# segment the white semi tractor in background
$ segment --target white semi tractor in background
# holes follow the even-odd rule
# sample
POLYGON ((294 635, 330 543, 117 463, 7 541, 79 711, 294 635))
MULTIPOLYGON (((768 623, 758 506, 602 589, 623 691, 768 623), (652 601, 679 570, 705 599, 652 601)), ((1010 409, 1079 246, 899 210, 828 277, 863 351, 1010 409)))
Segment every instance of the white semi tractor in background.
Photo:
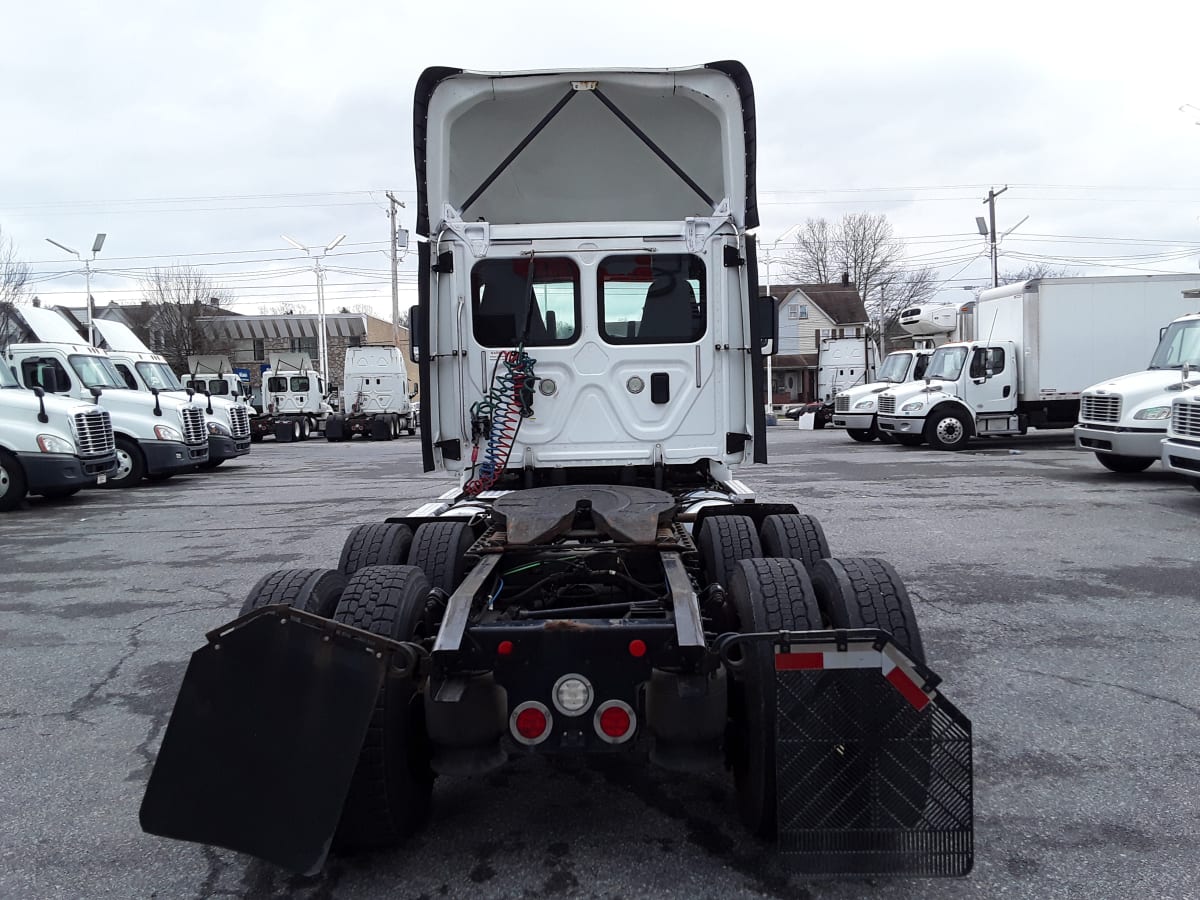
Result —
POLYGON ((205 412, 209 452, 207 460, 198 467, 205 469, 215 468, 226 461, 248 454, 251 445, 249 415, 244 406, 220 397, 214 397, 206 390, 199 393, 192 387, 185 388, 164 357, 151 351, 127 326, 120 322, 97 318, 93 325, 102 338, 109 357, 129 389, 147 392, 160 391, 179 399, 192 400, 193 396, 205 412))
POLYGON ((406 364, 400 349, 394 346, 347 347, 344 364, 340 411, 331 415, 325 425, 325 438, 331 442, 348 440, 357 435, 378 440, 392 440, 405 431, 410 435, 416 434, 415 416, 411 407, 411 395, 406 364))
POLYGON ((1161 323, 1177 316, 1183 303, 1180 284, 1190 276, 1137 276, 1127 277, 1036 279, 983 291, 974 314, 975 340, 950 342, 935 350, 922 381, 895 387, 879 394, 878 427, 904 445, 928 444, 939 449, 962 449, 974 437, 1025 434, 1029 428, 1073 428, 1078 420, 1083 391, 1114 372, 1129 371, 1142 365, 1158 341, 1161 323))
POLYGON ((1186 382, 1189 374, 1185 369, 1181 383, 1191 383, 1190 387, 1177 393, 1172 401, 1166 436, 1161 443, 1160 452, 1163 465, 1167 470, 1184 476, 1195 489, 1200 491, 1200 385, 1194 381, 1186 382))
MULTIPOLYGON (((1168 325, 1146 369, 1106 380, 1083 391, 1078 422, 1074 431, 1076 446, 1093 452, 1102 465, 1115 472, 1132 473, 1143 471, 1162 458, 1162 441, 1166 436, 1173 402, 1181 393, 1200 383, 1200 314, 1193 313, 1176 319, 1168 325)), ((1184 291, 1182 302, 1195 308, 1200 297, 1200 289, 1184 291)), ((1200 278, 1185 276, 1179 283, 1200 288, 1200 278)))
POLYGON ((270 355, 269 366, 262 374, 262 406, 260 414, 251 421, 252 438, 257 441, 270 434, 282 442, 302 441, 323 430, 333 408, 327 400, 327 386, 324 378, 315 368, 310 357, 305 353, 278 353, 270 355))
POLYGON ((207 393, 239 404, 244 407, 248 415, 252 416, 257 414, 251 401, 252 392, 249 381, 237 373, 226 355, 189 355, 188 360, 188 370, 184 380, 185 386, 199 393, 207 393))
POLYGON ((28 493, 53 498, 67 497, 88 486, 105 482, 118 466, 110 414, 94 400, 83 403, 47 394, 39 387, 31 391, 22 387, 7 364, 0 364, 0 511, 9 511, 18 507, 28 493))
POLYGON ((208 435, 203 407, 163 392, 146 393, 130 390, 108 356, 82 339, 63 315, 49 309, 21 307, 17 310, 32 340, 6 346, 2 358, 27 388, 39 387, 48 393, 90 402, 93 388, 103 391, 103 406, 111 416, 118 466, 105 482, 104 487, 123 487, 142 480, 161 481, 205 463, 208 458, 208 435))

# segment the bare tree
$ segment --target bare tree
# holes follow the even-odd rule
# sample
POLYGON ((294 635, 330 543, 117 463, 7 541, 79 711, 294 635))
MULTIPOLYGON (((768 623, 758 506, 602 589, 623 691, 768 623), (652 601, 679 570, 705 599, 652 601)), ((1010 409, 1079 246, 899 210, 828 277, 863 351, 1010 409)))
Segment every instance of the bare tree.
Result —
POLYGON ((298 314, 298 310, 295 304, 289 303, 280 303, 269 305, 259 305, 259 315, 272 315, 276 316, 287 315, 294 315, 298 314))
POLYGON ((1029 263, 1020 269, 1006 271, 1000 274, 998 279, 1001 285, 1040 278, 1046 278, 1069 277, 1075 274, 1074 270, 1038 262, 1040 263, 1029 263))
POLYGON ((0 230, 0 340, 11 334, 16 325, 12 321, 14 306, 20 304, 24 298, 24 290, 29 274, 29 267, 25 262, 17 258, 12 241, 0 230))
POLYGON ((214 347, 198 325, 197 319, 211 314, 214 308, 228 303, 232 298, 228 292, 220 288, 203 271, 187 266, 176 266, 154 270, 141 280, 143 298, 154 309, 146 326, 148 343, 161 353, 176 370, 186 370, 188 355, 219 351, 228 351, 228 347, 214 347))

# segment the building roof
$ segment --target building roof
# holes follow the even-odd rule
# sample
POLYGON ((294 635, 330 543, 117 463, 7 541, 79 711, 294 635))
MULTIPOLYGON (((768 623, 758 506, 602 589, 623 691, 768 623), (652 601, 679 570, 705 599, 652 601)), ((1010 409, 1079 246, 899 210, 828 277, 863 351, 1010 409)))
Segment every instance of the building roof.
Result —
MULTIPOLYGON (((236 340, 317 337, 319 325, 319 315, 232 315, 221 316, 198 317, 196 321, 204 333, 211 338, 236 340)), ((334 337, 353 337, 367 334, 366 318, 361 314, 346 314, 337 313, 325 315, 326 335, 334 337)))
POLYGON ((799 291, 824 312, 837 325, 867 324, 869 320, 863 300, 854 284, 833 283, 835 284, 785 284, 773 285, 770 289, 770 294, 782 303, 786 302, 795 292, 799 291))

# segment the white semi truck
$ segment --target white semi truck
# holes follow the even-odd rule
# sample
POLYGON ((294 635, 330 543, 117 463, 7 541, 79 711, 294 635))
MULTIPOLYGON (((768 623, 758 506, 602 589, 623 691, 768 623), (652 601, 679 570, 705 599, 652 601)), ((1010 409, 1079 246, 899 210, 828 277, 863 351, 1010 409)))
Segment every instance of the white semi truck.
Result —
POLYGON ((188 369, 185 380, 185 386, 199 393, 206 393, 239 404, 245 408, 247 415, 252 416, 257 414, 251 401, 252 392, 249 382, 237 373, 226 355, 192 355, 188 357, 188 369))
POLYGON ((1114 472, 1131 473, 1143 471, 1162 457, 1162 444, 1172 412, 1173 401, 1183 392, 1200 382, 1200 313, 1180 317, 1168 325, 1146 369, 1092 385, 1083 392, 1078 423, 1074 430, 1076 446, 1092 451, 1102 465, 1114 472))
POLYGON ((411 408, 411 397, 407 366, 399 348, 392 346, 347 347, 343 371, 342 410, 330 416, 325 426, 325 437, 330 442, 350 440, 356 435, 378 440, 392 440, 405 431, 410 435, 416 434, 415 416, 411 408))
POLYGON ((961 306, 956 304, 929 304, 904 309, 897 318, 900 326, 914 337, 915 349, 894 351, 887 356, 875 382, 854 386, 834 396, 833 427, 845 427, 849 436, 857 442, 867 442, 877 438, 891 440, 879 431, 877 421, 878 395, 896 385, 923 378, 930 356, 937 345, 966 336, 969 332, 973 304, 961 306))
POLYGON ((154 353, 122 322, 96 318, 94 325, 105 345, 106 352, 129 389, 147 392, 157 390, 177 399, 191 401, 193 396, 205 412, 209 454, 207 460, 198 467, 204 469, 216 468, 226 461, 250 453, 250 437, 249 414, 244 406, 220 397, 214 397, 207 391, 197 392, 193 387, 185 388, 163 356, 154 353))
POLYGON ((64 317, 53 310, 22 307, 18 311, 32 340, 8 345, 3 352, 3 359, 27 388, 40 387, 46 392, 89 402, 93 389, 103 390, 103 405, 111 417, 118 461, 117 470, 106 479, 103 487, 124 487, 142 480, 161 481, 205 463, 209 454, 204 410, 198 405, 155 390, 152 394, 130 390, 106 354, 84 342, 64 317))
POLYGON ((1083 391, 1113 371, 1134 370, 1149 355, 1158 340, 1160 323, 1178 315, 1182 303, 1181 282, 1190 276, 1137 276, 1125 277, 1037 279, 983 291, 974 313, 975 340, 946 343, 934 352, 922 381, 890 389, 879 395, 878 428, 906 446, 926 443, 940 450, 962 449, 976 436, 1023 435, 1030 428, 1073 428, 1078 420, 1083 391))
POLYGON ((117 466, 114 437, 109 413, 96 402, 83 403, 46 394, 42 388, 23 389, 7 364, 0 364, 0 512, 18 508, 27 493, 56 498, 71 496, 85 487, 104 482, 117 466))
POLYGON ((306 441, 310 435, 321 432, 333 410, 327 399, 326 381, 314 367, 310 357, 305 353, 278 353, 270 355, 269 366, 263 373, 262 404, 261 414, 251 421, 252 439, 260 440, 267 435, 273 435, 278 442, 306 441))
POLYGON ((478 776, 530 755, 605 757, 682 772, 729 770, 741 821, 807 873, 963 875, 972 865, 971 725, 938 691, 903 582, 882 559, 831 558, 818 523, 788 503, 759 498, 734 476, 735 466, 766 459, 764 356, 778 338, 773 299, 757 296, 754 93, 744 66, 728 61, 685 69, 496 73, 426 69, 414 100, 420 305, 410 313, 422 389, 421 440, 425 468, 456 474, 457 486, 407 514, 354 528, 335 568, 287 569, 268 574, 251 589, 239 618, 217 629, 192 657, 146 789, 139 820, 150 833, 230 847, 302 873, 318 871, 329 853, 396 844, 418 831, 431 811, 434 777, 478 776))

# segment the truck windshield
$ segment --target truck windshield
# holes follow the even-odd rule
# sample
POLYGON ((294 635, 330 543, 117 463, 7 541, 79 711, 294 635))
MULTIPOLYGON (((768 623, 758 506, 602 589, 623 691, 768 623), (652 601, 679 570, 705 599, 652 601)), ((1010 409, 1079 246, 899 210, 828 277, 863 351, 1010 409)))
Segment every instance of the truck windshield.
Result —
POLYGON ((85 387, 99 387, 109 389, 128 389, 124 380, 107 357, 80 355, 71 355, 68 360, 85 387))
POLYGON ((172 390, 182 390, 183 386, 175 374, 165 363, 155 362, 137 362, 136 368, 149 389, 172 390))
POLYGON ((878 374, 878 381, 896 383, 905 382, 911 360, 911 354, 902 352, 889 354, 878 374))
POLYGON ((946 347, 940 348, 933 353, 924 377, 933 379, 952 380, 957 380, 967 356, 967 348, 961 347, 946 347))
POLYGON ((1196 368, 1200 368, 1200 320, 1171 323, 1167 329, 1154 354, 1149 369, 1181 369, 1185 363, 1196 368))

